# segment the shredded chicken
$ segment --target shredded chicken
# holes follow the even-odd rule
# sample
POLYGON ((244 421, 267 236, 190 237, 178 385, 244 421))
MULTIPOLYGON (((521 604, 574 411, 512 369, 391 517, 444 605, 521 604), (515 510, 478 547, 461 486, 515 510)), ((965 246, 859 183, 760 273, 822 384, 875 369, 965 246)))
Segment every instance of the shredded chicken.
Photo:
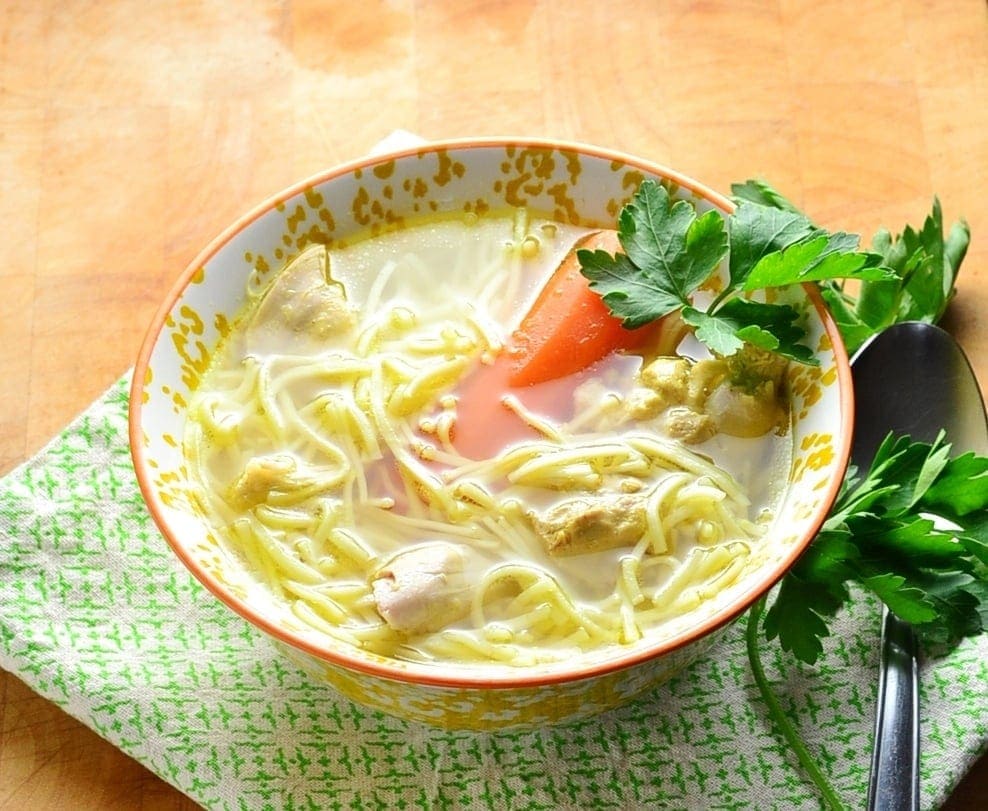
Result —
POLYGON ((533 527, 549 554, 560 556, 580 554, 633 545, 642 537, 646 530, 645 499, 642 495, 628 494, 616 496, 611 492, 591 496, 583 496, 564 500, 541 515, 531 514, 533 527))
POLYGON ((768 433, 780 425, 785 414, 784 408, 780 403, 773 383, 769 381, 754 393, 749 393, 738 387, 723 383, 716 387, 705 400, 705 408, 719 431, 733 436, 744 437, 757 437, 768 433))
POLYGON ((757 437, 774 430, 784 429, 786 413, 783 400, 786 358, 746 344, 739 352, 726 358, 713 358, 693 362, 679 357, 659 357, 645 365, 638 374, 639 387, 632 390, 626 399, 627 414, 634 420, 658 419, 668 435, 691 444, 701 443, 719 432, 738 437, 757 437))
POLYGON ((357 313, 347 301, 345 287, 331 278, 328 252, 324 245, 313 244, 307 248, 281 271, 264 295, 247 329, 247 338, 250 351, 263 351, 270 346, 283 348, 286 341, 304 346, 326 342, 334 337, 346 335, 356 325, 357 313))
POLYGON ((295 477, 298 467, 296 459, 289 455, 270 455, 253 458, 248 461, 242 473, 231 488, 231 500, 243 507, 252 507, 267 501, 272 491, 288 489, 295 486, 295 477))
POLYGON ((303 501, 316 493, 338 489, 345 477, 346 469, 323 469, 306 465, 289 454, 273 454, 251 458, 246 464, 241 474, 230 487, 227 496, 230 503, 242 509, 250 509, 262 503, 271 503, 275 498, 283 506, 303 501))
POLYGON ((639 379, 642 385, 653 392, 662 399, 666 406, 685 403, 688 396, 691 374, 691 362, 684 358, 672 356, 656 358, 643 367, 639 373, 639 379))
POLYGON ((708 414, 696 411, 687 406, 674 406, 665 411, 662 417, 662 423, 666 434, 672 438, 681 440, 688 444, 696 444, 706 441, 716 434, 719 426, 715 419, 708 414))
POLYGON ((415 634, 436 631, 467 616, 470 607, 469 586, 465 574, 466 556, 462 547, 446 542, 433 542, 412 548, 396 555, 374 575, 372 582, 373 595, 378 612, 391 628, 400 632, 415 634))

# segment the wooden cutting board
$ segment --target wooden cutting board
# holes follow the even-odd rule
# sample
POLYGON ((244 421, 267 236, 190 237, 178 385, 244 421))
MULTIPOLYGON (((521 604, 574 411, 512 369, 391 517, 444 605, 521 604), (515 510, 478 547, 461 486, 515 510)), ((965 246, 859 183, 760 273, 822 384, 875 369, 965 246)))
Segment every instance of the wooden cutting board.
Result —
MULTIPOLYGON (((767 178, 824 225, 865 233, 919 222, 938 193, 948 218, 967 217, 975 237, 946 326, 960 338, 988 388, 988 25, 984 0, 695 0, 599 2, 403 0, 355 2, 304 0, 93 2, 6 0, 0 14, 0 474, 30 456, 131 365, 156 303, 194 254, 238 214, 291 182, 366 151, 391 130, 401 127, 431 138, 492 134, 542 135, 590 142, 653 158, 720 190, 751 175, 767 178)), ((0 809, 188 809, 195 805, 13 678, 0 676, 0 809)), ((981 762, 949 807, 988 807, 988 761, 981 762)))

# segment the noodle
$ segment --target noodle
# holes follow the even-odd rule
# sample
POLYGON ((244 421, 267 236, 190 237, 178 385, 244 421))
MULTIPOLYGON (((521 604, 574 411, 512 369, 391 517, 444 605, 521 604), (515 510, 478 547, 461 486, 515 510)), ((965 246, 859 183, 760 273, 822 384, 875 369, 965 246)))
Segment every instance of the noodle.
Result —
MULTIPOLYGON (((250 302, 192 400, 183 445, 191 480, 190 499, 211 521, 225 551, 241 560, 250 577, 271 591, 297 626, 380 655, 437 663, 497 663, 518 667, 658 637, 665 624, 717 599, 742 579, 750 561, 759 556, 768 521, 748 519, 752 505, 764 512, 772 505, 751 493, 766 486, 738 482, 712 455, 667 437, 644 421, 613 421, 622 430, 600 430, 623 407, 628 394, 608 381, 626 377, 623 366, 605 367, 574 393, 563 379, 549 409, 533 406, 524 392, 490 391, 490 395, 530 436, 485 459, 466 458, 457 448, 459 383, 476 370, 500 363, 513 325, 509 315, 523 310, 583 230, 538 220, 522 209, 512 215, 440 220, 353 243, 332 253, 333 278, 326 286, 327 308, 335 289, 345 291, 339 331, 306 352, 297 341, 290 307, 261 307, 279 277, 251 279, 250 302), (427 616, 425 628, 397 625, 383 601, 388 588, 401 586, 403 560, 416 549, 448 554, 435 580, 444 589, 430 597, 438 608, 448 601, 449 617, 427 616), (547 540, 554 532, 578 533, 601 520, 606 541, 628 532, 618 545, 554 553, 547 540), (264 353, 243 337, 261 310, 271 311, 264 353), (278 329, 286 334, 284 351, 278 351, 278 329)), ((761 473, 750 443, 740 454, 756 479, 761 473)))

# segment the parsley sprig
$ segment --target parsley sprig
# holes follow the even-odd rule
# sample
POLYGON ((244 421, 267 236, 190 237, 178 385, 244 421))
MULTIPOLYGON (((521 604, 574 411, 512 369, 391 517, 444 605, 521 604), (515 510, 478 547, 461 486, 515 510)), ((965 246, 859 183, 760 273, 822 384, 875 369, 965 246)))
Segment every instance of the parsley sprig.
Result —
POLYGON ((812 350, 801 342, 806 335, 797 310, 788 304, 759 302, 748 297, 755 291, 807 282, 853 279, 870 282, 893 282, 894 272, 881 266, 881 255, 857 250, 858 236, 841 232, 830 233, 816 226, 800 213, 739 197, 737 209, 726 218, 714 210, 698 215, 694 205, 686 200, 673 200, 662 184, 647 179, 619 214, 617 234, 624 253, 579 250, 580 270, 614 315, 630 330, 677 311, 699 340, 720 356, 734 355, 746 342, 803 363, 816 364, 812 350), (727 256, 727 280, 708 306, 702 309, 695 304, 695 293, 717 273, 727 256))
POLYGON ((851 599, 851 586, 875 595, 898 617, 910 623, 928 650, 949 649, 963 638, 988 630, 988 458, 969 452, 951 459, 951 448, 942 433, 933 443, 912 442, 909 437, 889 435, 879 448, 868 472, 861 475, 852 467, 823 529, 783 579, 766 613, 764 597, 753 606, 747 618, 746 645, 754 680, 776 727, 818 789, 827 809, 845 808, 778 701, 760 660, 761 639, 778 640, 782 648, 802 661, 813 665, 824 652, 823 640, 829 635, 829 622, 851 599))
MULTIPOLYGON (((889 436, 878 450, 868 472, 850 469, 827 521, 805 553, 785 577, 764 620, 765 636, 810 665, 821 655, 830 620, 847 601, 851 583, 878 597, 893 613, 911 624, 927 647, 947 646, 988 629, 988 458, 969 453, 951 459, 951 447, 942 434, 934 443, 911 442, 908 437, 889 436)), ((912 320, 937 323, 956 293, 955 282, 970 240, 970 231, 964 220, 954 224, 945 238, 940 203, 934 198, 932 209, 919 230, 907 225, 897 237, 882 228, 872 240, 872 249, 888 277, 863 280, 856 294, 834 279, 822 280, 821 288, 849 352, 891 324, 912 320)), ((809 221, 784 196, 764 182, 751 180, 731 187, 740 211, 745 202, 809 221)))
POLYGON ((851 583, 879 598, 895 614, 912 625, 921 639, 934 646, 949 645, 988 628, 988 458, 969 452, 951 459, 951 447, 942 433, 933 443, 912 442, 908 437, 888 436, 876 453, 871 469, 862 475, 852 468, 823 528, 783 580, 775 600, 765 615, 764 629, 768 640, 778 637, 781 646, 801 660, 813 665, 823 651, 822 641, 829 633, 827 621, 850 600, 849 587, 851 583))
MULTIPOLYGON (((885 279, 865 279, 856 290, 843 280, 831 279, 821 284, 821 292, 838 325, 847 350, 852 354, 870 337, 893 324, 906 321, 922 321, 932 323, 939 321, 956 292, 955 282, 970 241, 970 228, 963 219, 953 223, 945 238, 942 212, 939 200, 934 198, 932 209, 919 229, 907 225, 900 234, 894 235, 882 228, 873 236, 870 253, 881 258, 881 266, 890 272, 885 279)), ((763 181, 751 180, 732 186, 732 192, 739 205, 753 204, 766 208, 774 208, 808 222, 808 218, 777 191, 763 181)))

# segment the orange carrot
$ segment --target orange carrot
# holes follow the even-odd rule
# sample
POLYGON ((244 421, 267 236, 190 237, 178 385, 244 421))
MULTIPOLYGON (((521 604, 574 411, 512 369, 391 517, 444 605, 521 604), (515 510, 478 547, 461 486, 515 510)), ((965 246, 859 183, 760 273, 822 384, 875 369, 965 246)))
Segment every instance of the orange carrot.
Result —
POLYGON ((512 371, 509 381, 512 386, 526 386, 565 376, 584 369, 616 350, 633 348, 640 345, 655 332, 652 324, 632 331, 622 327, 621 322, 610 313, 599 294, 590 289, 587 279, 581 275, 577 249, 604 250, 613 255, 621 248, 615 231, 599 231, 584 237, 562 261, 517 329, 512 335, 507 350, 512 360, 512 371))
POLYGON ((659 333, 661 321, 632 331, 623 328, 580 272, 576 251, 581 248, 606 250, 612 254, 620 248, 615 231, 599 231, 581 239, 554 272, 502 352, 493 364, 478 367, 463 383, 457 393, 457 418, 453 439, 458 451, 469 458, 486 458, 512 442, 538 438, 538 434, 502 401, 505 395, 514 395, 525 408, 536 414, 559 415, 562 401, 572 394, 571 387, 562 392, 559 387, 539 385, 586 369, 617 350, 639 347, 659 333))

